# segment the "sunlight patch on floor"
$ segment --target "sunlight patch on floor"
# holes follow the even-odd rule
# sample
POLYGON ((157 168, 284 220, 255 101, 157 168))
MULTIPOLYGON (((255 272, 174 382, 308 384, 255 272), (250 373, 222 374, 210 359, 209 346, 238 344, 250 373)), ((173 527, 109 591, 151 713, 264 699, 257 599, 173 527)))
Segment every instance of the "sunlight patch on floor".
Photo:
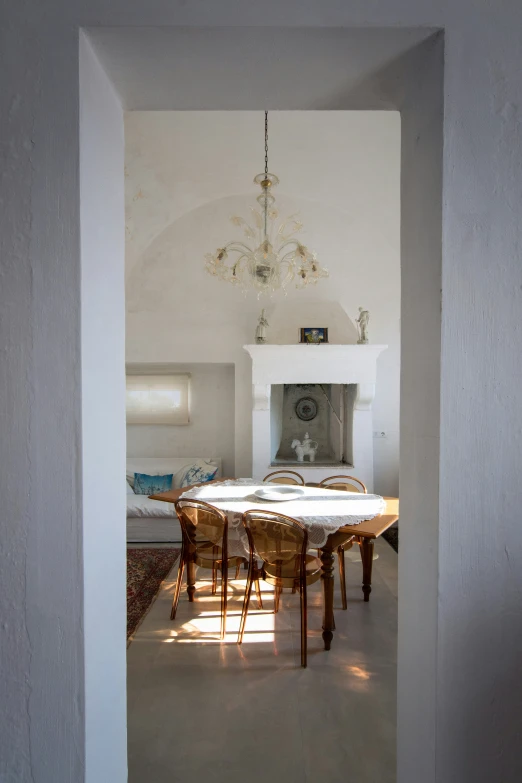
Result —
MULTIPOLYGON (((211 594, 211 583, 208 579, 196 581, 196 600, 184 607, 183 613, 187 610, 195 614, 175 630, 170 630, 168 636, 161 641, 165 643, 189 644, 198 643, 202 644, 211 643, 236 644, 240 623, 245 590, 245 580, 228 580, 228 600, 226 630, 225 640, 220 639, 220 629, 221 585, 218 580, 218 591, 216 595, 211 594), (207 608, 197 611, 199 603, 207 608)), ((246 644, 274 642, 275 618, 273 607, 274 594, 273 587, 261 582, 262 599, 269 605, 259 610, 254 593, 251 598, 243 641, 246 644)), ((182 594, 179 601, 183 600, 182 594)), ((178 607, 178 619, 180 613, 178 607)))

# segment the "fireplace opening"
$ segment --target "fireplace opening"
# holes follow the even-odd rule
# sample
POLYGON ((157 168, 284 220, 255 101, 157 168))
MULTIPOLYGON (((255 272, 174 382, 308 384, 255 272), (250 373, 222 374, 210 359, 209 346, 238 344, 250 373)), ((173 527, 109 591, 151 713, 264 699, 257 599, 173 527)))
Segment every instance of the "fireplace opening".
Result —
POLYGON ((271 442, 271 466, 287 465, 346 466, 353 467, 353 414, 357 388, 357 384, 275 384, 271 385, 270 404, 271 442))

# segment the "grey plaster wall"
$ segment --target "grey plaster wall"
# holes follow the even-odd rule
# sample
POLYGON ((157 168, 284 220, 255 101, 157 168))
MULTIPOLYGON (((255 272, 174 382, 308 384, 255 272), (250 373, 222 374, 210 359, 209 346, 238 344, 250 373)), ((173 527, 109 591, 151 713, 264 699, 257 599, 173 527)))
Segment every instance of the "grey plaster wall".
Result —
MULTIPOLYGON (((235 402, 235 387, 234 366, 229 364, 203 364, 199 363, 181 364, 168 364, 169 371, 176 373, 190 372, 190 424, 180 426, 158 425, 127 425, 127 456, 150 457, 182 457, 191 454, 222 458, 223 476, 235 476, 234 440, 235 434, 234 418, 235 402)), ((130 365, 133 372, 154 373, 154 365, 130 365)))
POLYGON ((334 455, 330 434, 330 409, 326 400, 318 385, 303 387, 292 384, 284 384, 281 442, 277 454, 277 458, 296 461, 296 452, 291 448, 291 444, 294 439, 302 441, 306 432, 310 438, 318 443, 316 455, 316 460, 332 459, 334 455), (317 404, 317 415, 312 421, 303 421, 297 416, 295 408, 298 401, 303 398, 310 398, 317 404))
MULTIPOLYGON (((83 771, 84 741, 81 469, 79 459, 83 432, 93 421, 81 421, 78 88, 78 25, 300 25, 312 27, 437 27, 445 30, 444 86, 441 82, 441 41, 434 46, 432 88, 424 92, 426 54, 391 71, 344 95, 328 93, 324 106, 367 107, 373 94, 403 111, 403 228, 402 519, 412 543, 401 552, 399 683, 399 783, 487 783, 521 779, 522 759, 517 735, 522 703, 520 684, 522 539, 520 532, 520 479, 522 387, 518 357, 522 351, 519 205, 521 201, 522 6, 518 0, 374 0, 246 3, 235 0, 190 4, 177 0, 48 0, 2 5, 1 88, 0 130, 6 156, 2 174, 0 424, 2 516, 0 588, 2 614, 2 677, 1 776, 5 781, 74 782, 86 779, 83 771), (444 96, 443 145, 439 129, 444 96), (433 290, 442 288, 442 307, 433 290), (440 375, 436 356, 441 342, 440 375)), ((244 91, 262 103, 264 88, 253 72, 244 91)), ((329 55, 311 47, 302 54, 314 64, 329 55)), ((225 85, 214 97, 233 105, 236 95, 225 85)), ((269 57, 280 85, 285 58, 269 57)), ((240 45, 225 53, 242 61, 248 56, 240 45)), ((116 680, 106 694, 121 698, 116 680)), ((113 782, 125 780, 123 761, 113 782)))
MULTIPOLYGON (((302 442, 306 433, 318 444, 315 459, 316 464, 325 463, 336 464, 341 462, 341 455, 344 455, 344 462, 350 466, 353 454, 353 402, 357 387, 353 384, 345 385, 343 396, 341 396, 341 386, 337 384, 311 384, 305 385, 286 384, 272 386, 270 407, 272 425, 271 429, 272 451, 278 462, 296 463, 297 454, 290 444, 296 439, 302 442), (301 420, 296 412, 296 406, 303 397, 314 401, 317 407, 316 417, 309 421, 301 420), (337 417, 341 418, 343 423, 342 428, 337 417), (332 407, 337 415, 333 414, 332 407)), ((308 455, 304 459, 308 463, 308 455)))

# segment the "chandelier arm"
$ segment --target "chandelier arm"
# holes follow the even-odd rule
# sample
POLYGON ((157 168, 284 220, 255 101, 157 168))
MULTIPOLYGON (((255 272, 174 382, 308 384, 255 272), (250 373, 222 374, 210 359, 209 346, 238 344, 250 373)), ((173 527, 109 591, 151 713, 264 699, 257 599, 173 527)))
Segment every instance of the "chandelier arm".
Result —
POLYGON ((302 228, 302 223, 296 223, 297 212, 296 214, 288 216, 281 224, 278 230, 278 234, 283 237, 286 236, 290 239, 294 239, 294 235, 298 233, 302 228), (287 231, 288 224, 292 221, 294 226, 287 231))
POLYGON ((295 265, 292 261, 288 260, 288 257, 292 254, 292 250, 290 252, 281 257, 279 262, 281 270, 286 266, 286 273, 284 277, 281 281, 281 287, 285 290, 286 285, 294 279, 296 274, 295 265))
POLYGON ((224 248, 227 252, 230 251, 249 254, 253 252, 251 248, 247 245, 243 243, 236 241, 232 241, 224 246, 224 248))
POLYGON ((285 264, 290 268, 294 269, 297 265, 295 259, 290 260, 289 257, 292 256, 295 251, 291 250, 282 256, 280 256, 280 265, 285 264))
POLYGON ((231 270, 233 274, 233 276, 237 276, 236 272, 237 272, 238 269, 241 269, 242 261, 245 260, 248 262, 248 258, 247 254, 243 253, 238 257, 238 258, 235 263, 231 266, 231 270))
POLYGON ((303 243, 301 243, 296 239, 290 239, 282 243, 279 247, 279 252, 280 252, 286 247, 290 245, 294 245, 294 249, 288 252, 293 252, 303 243))

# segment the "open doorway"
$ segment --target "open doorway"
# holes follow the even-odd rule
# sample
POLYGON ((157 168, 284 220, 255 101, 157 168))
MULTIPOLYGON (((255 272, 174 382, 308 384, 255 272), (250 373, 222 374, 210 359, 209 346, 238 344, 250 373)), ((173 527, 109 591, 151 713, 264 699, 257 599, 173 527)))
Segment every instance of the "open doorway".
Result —
MULTIPOLYGON (((435 422, 438 401, 437 382, 439 361, 437 327, 439 314, 438 305, 439 286, 437 277, 440 242, 436 235, 440 203, 439 182, 437 165, 440 152, 438 133, 440 129, 436 122, 440 119, 439 80, 440 73, 436 69, 428 74, 432 82, 433 93, 425 89, 416 93, 413 87, 406 97, 392 94, 400 82, 398 74, 402 74, 403 83, 407 82, 412 72, 415 71, 415 88, 423 80, 419 78, 419 64, 433 57, 438 67, 440 51, 432 43, 421 53, 422 47, 415 49, 415 38, 407 37, 399 43, 395 42, 385 57, 380 58, 372 67, 377 71, 389 65, 388 72, 394 74, 388 83, 384 80, 379 81, 378 90, 375 83, 365 84, 363 78, 358 83, 351 81, 344 92, 337 92, 336 98, 332 98, 331 81, 323 102, 323 107, 348 108, 409 108, 410 112, 405 123, 403 113, 403 144, 402 176, 403 198, 403 244, 402 263, 403 303, 405 292, 409 295, 406 306, 402 307, 403 321, 403 344, 408 346, 408 359, 402 368, 403 385, 402 408, 407 410, 408 427, 401 438, 402 460, 407 469, 406 486, 402 481, 401 494, 407 498, 407 514, 412 518, 415 513, 415 493, 412 487, 424 484, 430 488, 435 502, 434 488, 437 484, 435 454, 430 451, 428 464, 418 462, 419 453, 422 452, 424 435, 429 429, 430 416, 435 422), (435 237, 430 251, 426 254, 419 232, 427 213, 423 207, 423 199, 430 188, 429 199, 430 217, 428 221, 435 237), (435 120, 431 134, 423 144, 419 144, 417 133, 419 123, 424 123, 427 109, 434 114, 435 120), (412 390, 411 382, 417 371, 416 361, 421 355, 428 366, 427 374, 418 382, 416 390, 412 390), (431 260, 434 264, 424 263, 423 268, 417 268, 415 257, 421 247, 424 262, 431 260), (417 156, 425 165, 422 179, 414 165, 417 156), (421 308, 415 298, 415 293, 427 293, 421 308), (425 405, 426 399, 435 404, 426 414, 425 405), (408 102, 419 110, 418 116, 408 102), (408 219, 404 218, 405 200, 408 219), (417 432, 417 424, 422 421, 422 426, 417 432), (412 450, 413 438, 416 449, 412 450), (425 339, 432 328, 429 339, 425 339)), ((403 653, 403 665, 415 658, 415 649, 419 642, 408 633, 409 621, 405 610, 403 653)), ((310 102, 301 95, 297 101, 288 100, 278 92, 277 108, 310 108, 310 102)), ((236 442, 236 460, 248 464, 248 444, 236 442)), ((250 408, 249 394, 236 397, 236 410, 250 408)), ((417 546, 420 534, 432 541, 436 536, 436 529, 427 524, 422 532, 417 534, 417 546)), ((236 100, 235 108, 250 108, 251 97, 244 94, 236 100)), ((255 101, 257 106, 270 105, 269 95, 261 90, 255 101)), ((216 108, 205 91, 199 99, 201 105, 209 101, 209 105, 201 108, 216 108)), ((317 81, 311 81, 308 86, 317 94, 311 103, 317 105, 318 87, 317 81)), ((105 47, 108 39, 106 31, 101 31, 100 39, 105 47)), ((410 709, 412 699, 421 698, 421 687, 413 697, 408 696, 410 709)), ((405 574, 407 579, 415 576, 406 566, 405 574)), ((106 68, 111 72, 111 57, 105 60, 106 68)), ((432 593, 426 590, 426 601, 431 602, 432 593)), ((128 72, 119 86, 128 84, 128 72)), ((130 36, 129 43, 135 42, 136 30, 130 36)), ((425 573, 420 580, 419 584, 429 579, 425 573)), ((417 606, 422 605, 418 592, 416 596, 417 606)), ((430 643, 426 635, 420 646, 430 643)), ((410 540, 410 547, 415 543, 415 534, 410 540)), ((361 39, 358 37, 358 49, 361 53, 361 39)), ((429 570, 436 567, 436 563, 431 562, 429 570)), ((431 721, 431 715, 426 715, 426 722, 431 721)), ((328 48, 325 36, 325 57, 328 48)), ((103 56, 103 45, 98 50, 103 56)), ((382 38, 384 31, 380 31, 378 37, 382 38)), ((368 78, 368 68, 363 75, 368 78)), ((236 393, 237 389, 237 368, 236 364, 236 393)), ((239 431, 236 426, 236 440, 239 431)), ((410 669, 410 678, 414 670, 410 669)), ((424 33, 416 40, 421 40, 424 33)), ((436 501, 433 508, 435 514, 436 501)))
MULTIPOLYGON (((309 483, 341 473, 358 477, 371 494, 399 496, 400 208, 400 121, 399 112, 269 112, 269 167, 281 180, 275 193, 281 221, 290 214, 304 224, 299 235, 330 275, 302 291, 294 285, 261 299, 205 273, 205 255, 238 233, 231 216, 248 214, 258 194, 252 179, 264 165, 264 112, 184 112, 127 112, 125 116, 125 150, 127 321, 126 347, 128 371, 157 373, 157 360, 169 369, 191 373, 193 388, 204 365, 207 397, 194 396, 189 425, 131 425, 126 429, 129 470, 146 472, 158 457, 157 469, 167 472, 167 458, 212 459, 224 476, 263 478, 278 467, 289 466, 309 483), (264 352, 291 345, 312 368, 331 346, 351 346, 364 355, 380 345, 375 382, 359 393, 357 384, 322 384, 322 370, 317 369, 317 384, 273 384, 270 397, 270 418, 281 422, 272 460, 258 455, 265 436, 252 418, 265 413, 235 409, 234 382, 247 400, 253 384, 249 357, 242 346, 252 343, 262 307, 268 322, 264 352), (300 345, 300 329, 312 326, 328 328, 328 346, 300 345), (356 345, 358 306, 370 311, 371 346, 356 345), (299 462, 291 444, 308 434, 318 446, 314 461, 299 462), (254 457, 246 462, 235 458, 235 439, 254 457), (217 361, 237 369, 228 385, 217 361)), ((216 703, 224 686, 239 693, 256 691, 257 710, 265 714, 278 701, 279 721, 265 724, 259 743, 249 744, 257 719, 238 699, 222 721, 223 738, 211 751, 215 764, 234 778, 249 764, 262 771, 263 760, 279 758, 281 777, 318 776, 323 761, 306 748, 331 743, 330 764, 361 780, 394 780, 396 735, 397 553, 384 541, 376 542, 372 605, 363 602, 360 546, 345 547, 347 609, 343 612, 337 561, 335 565, 335 633, 330 660, 322 642, 322 597, 320 580, 308 588, 308 682, 300 694, 299 597, 285 590, 275 616, 273 587, 263 586, 263 609, 250 611, 241 648, 236 643, 247 572, 235 580, 231 570, 225 640, 220 641, 220 594, 213 595, 210 573, 198 570, 195 603, 189 603, 183 586, 176 620, 169 620, 177 568, 175 564, 153 607, 133 637, 128 651, 129 759, 131 780, 152 777, 160 783, 174 768, 186 780, 195 775, 196 757, 182 754, 194 733, 192 721, 182 721, 173 734, 168 720, 174 703, 181 714, 191 713, 190 701, 216 703), (378 751, 370 757, 349 751, 364 743, 362 714, 372 723, 378 751), (349 743, 331 737, 350 713, 354 725, 349 743), (184 671, 184 687, 170 676, 157 691, 166 667, 184 671), (293 738, 285 759, 280 752, 280 734, 293 738)), ((130 555, 135 569, 141 545, 147 563, 159 537, 153 519, 130 555)), ((206 715, 195 709, 199 735, 210 741, 217 715, 212 706, 206 715)), ((345 362, 348 380, 358 358, 333 354, 326 372, 345 362)), ((180 546, 179 527, 171 524, 172 536, 157 556, 180 546)))

